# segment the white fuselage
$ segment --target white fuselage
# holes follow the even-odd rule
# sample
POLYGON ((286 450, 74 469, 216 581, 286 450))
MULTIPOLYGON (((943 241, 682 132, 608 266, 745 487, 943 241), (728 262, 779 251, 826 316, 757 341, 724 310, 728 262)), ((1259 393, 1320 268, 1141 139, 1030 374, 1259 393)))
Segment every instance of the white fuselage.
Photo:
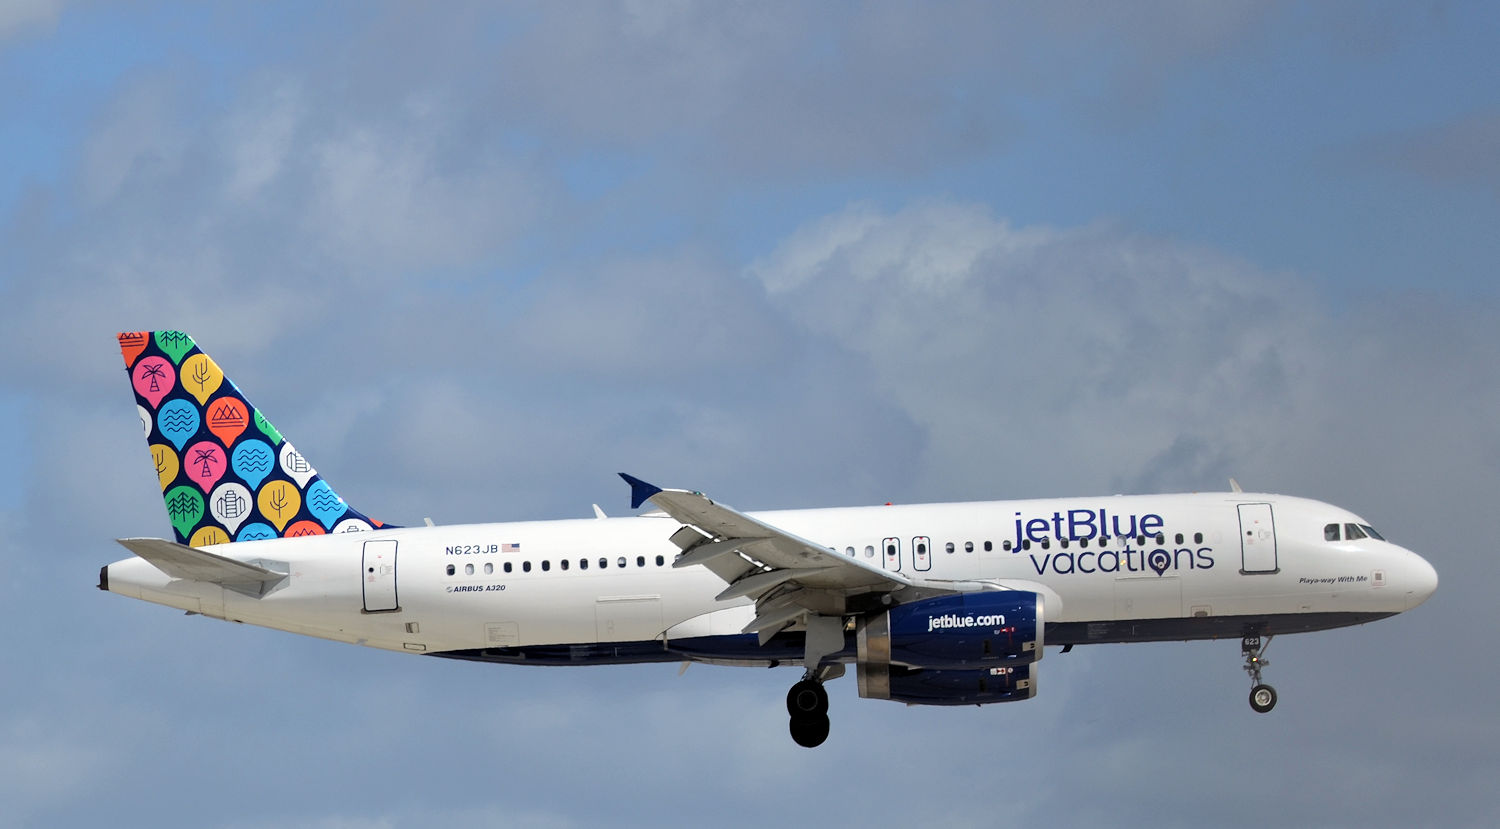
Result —
MULTIPOLYGON (((761 521, 922 582, 977 581, 1039 592, 1047 602, 1047 644, 1239 636, 1243 631, 1290 632, 1355 624, 1408 610, 1434 591, 1437 575, 1422 557, 1376 538, 1326 541, 1325 526, 1366 523, 1345 510, 1315 501, 1276 495, 1227 493, 1083 498, 798 510, 752 514, 761 521)), ((101 586, 118 593, 219 618, 391 650, 524 662, 644 661, 689 658, 745 662, 786 660, 788 652, 769 642, 762 656, 739 631, 755 614, 749 599, 716 600, 726 583, 703 566, 672 568, 678 549, 668 540, 680 525, 665 516, 649 516, 408 528, 218 545, 214 553, 239 560, 279 563, 290 577, 260 598, 202 582, 170 578, 139 557, 110 564, 101 586), (674 641, 691 641, 692 649, 670 650, 674 641)))

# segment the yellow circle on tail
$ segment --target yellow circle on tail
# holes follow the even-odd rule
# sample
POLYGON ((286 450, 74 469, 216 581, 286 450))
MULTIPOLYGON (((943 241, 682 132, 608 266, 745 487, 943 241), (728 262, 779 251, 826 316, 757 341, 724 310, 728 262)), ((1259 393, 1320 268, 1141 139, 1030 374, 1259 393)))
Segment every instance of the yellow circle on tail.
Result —
POLYGON ((301 495, 295 486, 290 482, 282 480, 268 482, 257 495, 257 503, 260 513, 275 525, 278 531, 282 531, 290 520, 296 516, 301 504, 301 495))

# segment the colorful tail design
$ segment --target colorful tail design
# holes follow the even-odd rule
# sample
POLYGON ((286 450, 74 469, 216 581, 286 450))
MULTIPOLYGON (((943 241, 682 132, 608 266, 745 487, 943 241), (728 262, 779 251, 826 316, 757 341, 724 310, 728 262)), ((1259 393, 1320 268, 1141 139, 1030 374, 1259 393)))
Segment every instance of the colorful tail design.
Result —
POLYGON ((179 542, 197 547, 229 542, 366 530, 384 526, 348 506, 223 373, 186 333, 175 331, 119 333, 119 344, 136 396, 140 418, 162 488, 168 515, 179 542))

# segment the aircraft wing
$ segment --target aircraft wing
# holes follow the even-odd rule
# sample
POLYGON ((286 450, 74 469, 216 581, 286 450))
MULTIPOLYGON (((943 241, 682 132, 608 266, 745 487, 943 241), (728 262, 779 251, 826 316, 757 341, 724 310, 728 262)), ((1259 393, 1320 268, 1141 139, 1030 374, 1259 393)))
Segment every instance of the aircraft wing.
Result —
POLYGON ((773 526, 693 491, 662 489, 628 475, 620 474, 631 486, 633 509, 648 501, 685 526, 671 537, 683 552, 672 566, 705 566, 729 583, 717 598, 724 601, 745 596, 757 600, 757 616, 744 631, 760 631, 763 641, 807 613, 836 615, 842 612, 846 597, 866 593, 880 594, 916 586, 912 580, 902 574, 885 570, 773 526))

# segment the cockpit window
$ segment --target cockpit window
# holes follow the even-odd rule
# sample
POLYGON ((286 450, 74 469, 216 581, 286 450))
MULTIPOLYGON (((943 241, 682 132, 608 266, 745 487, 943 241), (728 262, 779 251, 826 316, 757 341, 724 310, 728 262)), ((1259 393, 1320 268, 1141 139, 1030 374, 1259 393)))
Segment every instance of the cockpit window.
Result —
POLYGON ((1377 540, 1385 541, 1384 537, 1370 526, 1368 525, 1358 525, 1368 536, 1377 540))
POLYGON ((1346 523, 1344 526, 1346 539, 1351 541, 1366 538, 1366 534, 1361 530, 1359 526, 1351 523, 1346 523))
POLYGON ((1338 541, 1341 539, 1340 526, 1338 523, 1331 523, 1324 526, 1325 541, 1338 541))

